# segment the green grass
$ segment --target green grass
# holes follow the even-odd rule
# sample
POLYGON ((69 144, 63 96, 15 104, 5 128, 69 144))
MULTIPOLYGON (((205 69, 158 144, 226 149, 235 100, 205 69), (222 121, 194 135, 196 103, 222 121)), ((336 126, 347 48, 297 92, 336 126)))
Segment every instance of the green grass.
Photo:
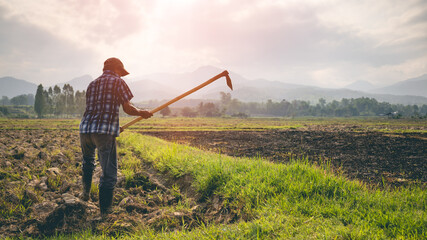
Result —
MULTIPOLYGON (((261 159, 235 158, 207 152, 194 148, 166 142, 152 137, 127 133, 118 139, 122 148, 130 149, 138 156, 149 162, 161 172, 177 177, 189 174, 194 178, 193 187, 208 201, 213 194, 220 196, 223 206, 239 217, 240 221, 233 224, 211 224, 203 225, 191 231, 185 230, 170 232, 157 232, 147 227, 142 227, 140 231, 132 235, 123 236, 124 239, 427 239, 427 216, 426 212, 427 200, 427 191, 415 186, 390 190, 371 189, 356 181, 350 181, 341 176, 337 176, 328 169, 311 165, 306 161, 294 161, 289 164, 276 164, 261 159)), ((105 235, 95 236, 89 234, 92 239, 109 239, 105 235)), ((61 238, 71 238, 85 235, 75 235, 61 238)))

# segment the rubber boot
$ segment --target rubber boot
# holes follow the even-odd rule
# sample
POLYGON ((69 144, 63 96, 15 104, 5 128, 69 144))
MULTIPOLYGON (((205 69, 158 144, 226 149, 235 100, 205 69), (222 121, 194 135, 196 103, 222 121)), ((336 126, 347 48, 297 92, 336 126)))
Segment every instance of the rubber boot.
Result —
POLYGON ((99 204, 101 215, 101 219, 104 220, 111 211, 112 209, 113 191, 113 189, 100 188, 99 191, 99 204))
POLYGON ((83 185, 83 189, 82 200, 87 201, 88 201, 90 197, 90 193, 92 182, 92 172, 87 172, 83 171, 82 181, 83 185))

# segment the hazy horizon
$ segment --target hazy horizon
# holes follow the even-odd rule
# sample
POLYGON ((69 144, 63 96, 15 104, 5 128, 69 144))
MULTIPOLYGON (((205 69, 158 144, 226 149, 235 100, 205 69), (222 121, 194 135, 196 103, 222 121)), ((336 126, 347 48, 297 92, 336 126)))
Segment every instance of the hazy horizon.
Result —
POLYGON ((375 1, 340 1, 336 0, 274 1, 257 0, 245 1, 229 1, 225 0, 205 1, 190 0, 186 1, 158 0, 153 1, 83 0, 58 1, 48 0, 32 1, 18 0, 12 1, 0 0, 0 30, 2 37, 0 41, 0 76, 10 76, 38 84, 49 85, 68 81, 88 73, 93 79, 100 75, 103 61, 108 57, 115 56, 121 59, 130 73, 128 79, 132 81, 143 76, 159 73, 182 73, 191 72, 202 66, 209 65, 233 71, 247 79, 262 79, 331 88, 340 88, 357 81, 365 81, 377 86, 383 86, 427 74, 427 2, 419 0, 393 2, 385 0, 375 1))
MULTIPOLYGON (((136 76, 126 76, 121 78, 125 79, 127 83, 135 83, 141 81, 158 81, 157 77, 161 76, 159 83, 164 83, 165 80, 169 85, 170 81, 165 79, 165 76, 173 76, 175 77, 181 75, 191 74, 198 71, 198 70, 206 67, 213 68, 217 69, 218 75, 222 70, 227 70, 233 75, 237 74, 244 79, 250 81, 256 80, 269 81, 277 82, 277 80, 272 80, 260 77, 255 79, 247 78, 241 74, 232 70, 226 69, 222 69, 215 66, 209 65, 201 66, 196 69, 192 71, 184 72, 157 72, 136 76)), ((286 84, 290 84, 303 86, 324 88, 333 89, 338 89, 345 88, 358 90, 360 89, 356 89, 359 84, 370 84, 370 89, 382 88, 389 86, 412 79, 425 76, 427 73, 421 75, 399 80, 393 83, 389 83, 385 82, 380 85, 374 84, 363 80, 351 82, 344 86, 324 86, 307 83, 306 84, 302 83, 287 81, 278 81, 286 84), (355 88, 351 87, 354 86, 355 88)), ((0 78, 7 78, 9 77, 28 82, 33 83, 37 85, 41 84, 45 87, 50 87, 56 85, 60 85, 77 80, 84 78, 89 77, 94 80, 103 72, 99 71, 98 75, 94 76, 89 74, 85 74, 78 76, 73 77, 67 80, 61 81, 53 81, 46 84, 44 83, 31 81, 31 79, 23 79, 17 78, 13 76, 0 76, 0 78)), ((217 74, 213 73, 210 75, 206 75, 206 71, 205 73, 206 77, 198 79, 201 82, 210 78, 217 74)))

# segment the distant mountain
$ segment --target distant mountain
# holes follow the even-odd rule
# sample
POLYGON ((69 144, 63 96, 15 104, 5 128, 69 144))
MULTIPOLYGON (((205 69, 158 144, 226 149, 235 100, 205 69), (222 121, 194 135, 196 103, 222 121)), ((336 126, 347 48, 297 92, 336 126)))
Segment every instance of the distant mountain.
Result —
MULTIPOLYGON (((127 84, 134 93, 135 97, 135 101, 143 101, 153 99, 161 100, 174 98, 179 95, 201 84, 225 70, 210 66, 205 66, 199 68, 193 72, 176 74, 161 73, 146 75, 140 78, 141 80, 136 80, 127 84)), ((223 91, 225 92, 230 91, 225 82, 225 78, 222 78, 211 84, 207 87, 203 88, 187 97, 190 99, 201 98, 206 99, 206 94, 213 92, 217 93, 213 99, 219 99, 219 92, 223 91)), ((233 84, 241 84, 248 81, 239 75, 230 72, 233 84)))
POLYGON ((66 84, 70 84, 73 88, 74 91, 81 91, 86 90, 89 84, 93 79, 90 75, 85 75, 78 77, 66 82, 55 84, 58 85, 62 90, 62 87, 66 84))
POLYGON ((427 74, 424 74, 424 75, 414 78, 399 82, 390 86, 374 89, 369 92, 376 93, 381 93, 397 95, 405 95, 420 96, 427 97, 427 74))
POLYGON ((180 92, 175 90, 177 89, 172 88, 167 85, 150 80, 146 79, 142 79, 144 80, 140 80, 132 82, 127 82, 128 85, 134 96, 132 102, 144 101, 156 99, 158 100, 165 99, 170 99, 174 97, 174 92, 180 92))
MULTIPOLYGON (((285 99, 289 101, 296 100, 307 100, 315 104, 319 98, 323 98, 329 101, 336 100, 340 101, 343 98, 356 98, 365 97, 374 98, 381 102, 388 102, 394 104, 427 104, 427 75, 404 81, 386 88, 376 89, 379 93, 353 90, 345 88, 341 89, 333 89, 294 84, 276 81, 272 81, 261 79, 250 80, 234 72, 229 71, 232 80, 234 91, 232 91, 227 87, 225 78, 220 79, 206 87, 186 97, 184 100, 204 99, 215 101, 220 100, 220 92, 231 93, 232 97, 244 102, 264 102, 270 99, 277 102, 285 99), (401 94, 412 93, 412 95, 403 95, 401 94)), ((192 72, 176 74, 171 74, 161 73, 148 75, 133 79, 126 80, 134 96, 133 102, 135 103, 152 100, 159 100, 157 101, 169 100, 193 88, 225 70, 210 66, 204 66, 192 72)), ((6 96, 12 97, 24 93, 35 93, 37 85, 21 80, 8 77, 0 79, 0 93, 6 96)), ((92 79, 89 75, 85 75, 60 84, 61 88, 66 83, 71 84, 75 90, 85 90, 92 79)), ((370 86, 368 84, 361 82, 353 84, 353 88, 370 86)))
POLYGON ((376 87, 372 84, 366 81, 356 81, 344 87, 344 88, 357 91, 369 91, 375 88, 376 87))
MULTIPOLYGON (((203 66, 192 72, 186 73, 175 74, 165 73, 161 73, 146 75, 142 77, 145 79, 149 79, 158 83, 162 84, 166 86, 176 86, 176 91, 186 91, 208 80, 216 75, 221 73, 225 69, 221 69, 211 66, 203 66)), ((235 81, 239 82, 241 78, 240 76, 235 76, 236 80, 233 79, 233 83, 235 81)), ((245 81, 247 79, 242 79, 245 81)))
MULTIPOLYGON (((225 86, 216 87, 212 86, 208 87, 207 91, 202 98, 217 99, 220 97, 219 91, 231 92, 233 98, 235 98, 245 102, 260 102, 269 100, 278 101, 286 100, 290 101, 295 100, 307 100, 313 103, 317 102, 319 98, 323 98, 328 101, 337 100, 339 101, 343 98, 356 98, 365 97, 374 98, 381 102, 388 102, 394 104, 427 104, 427 98, 418 96, 398 96, 390 94, 378 94, 367 92, 348 89, 333 89, 287 83, 283 82, 264 80, 266 79, 249 80, 237 74, 230 72, 230 76, 232 80, 234 88, 234 91, 229 91, 225 86)), ((367 86, 372 85, 366 82, 366 83, 361 82, 360 84, 355 84, 355 86, 367 86)), ((216 72, 221 72, 218 68, 216 72)))
MULTIPOLYGON (((245 102, 264 102, 270 99, 274 101, 280 101, 284 99, 289 101, 296 100, 307 100, 313 103, 317 102, 319 98, 323 98, 328 101, 337 100, 344 98, 356 98, 365 97, 374 98, 378 100, 392 103, 409 104, 427 104, 427 98, 416 96, 399 96, 387 94, 378 94, 348 89, 331 89, 287 83, 262 79, 250 80, 245 78, 240 75, 230 71, 230 76, 232 80, 234 91, 232 91, 225 85, 225 79, 219 79, 214 83, 190 95, 185 99, 202 99, 219 100, 221 91, 231 93, 232 97, 245 102)), ((210 66, 206 66, 200 68, 193 72, 178 74, 154 74, 145 76, 145 80, 132 83, 140 85, 139 87, 129 84, 132 91, 140 91, 135 93, 135 101, 139 101, 153 99, 163 100, 164 99, 171 99, 222 72, 224 70, 210 66), (148 81, 149 78, 152 82, 146 86, 144 82, 148 81), (177 86, 174 88, 167 86, 177 86)), ((369 86, 368 84, 362 82, 354 85, 355 87, 364 85, 369 86)))
POLYGON ((11 77, 4 77, 0 78, 0 97, 5 96, 9 97, 10 98, 23 94, 33 94, 35 95, 37 89, 37 85, 33 83, 28 82, 24 80, 18 79, 11 77))
MULTIPOLYGON (((132 81, 124 80, 126 81, 134 96, 134 99, 131 101, 144 101, 154 99, 158 99, 160 96, 165 97, 169 97, 173 96, 172 91, 173 93, 174 89, 167 86, 156 81, 145 79, 140 79, 132 81)), ((83 76, 75 78, 69 81, 58 84, 56 84, 62 88, 64 84, 69 84, 73 87, 74 91, 80 90, 78 91, 86 90, 90 82, 94 80, 90 75, 83 75, 83 76)))

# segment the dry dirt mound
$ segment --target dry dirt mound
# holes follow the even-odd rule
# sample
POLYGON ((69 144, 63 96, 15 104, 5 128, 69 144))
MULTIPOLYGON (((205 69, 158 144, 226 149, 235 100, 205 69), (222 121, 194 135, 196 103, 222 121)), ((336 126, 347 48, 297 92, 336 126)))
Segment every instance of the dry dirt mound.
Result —
MULTIPOLYGON (((0 238, 24 236, 41 237, 61 233, 65 234, 78 232, 85 229, 114 235, 127 232, 133 232, 141 226, 150 226, 158 230, 189 229, 212 221, 229 222, 237 219, 225 209, 221 209, 220 199, 214 198, 202 202, 191 187, 192 178, 188 176, 177 179, 172 179, 158 173, 149 166, 145 166, 144 171, 135 173, 132 179, 127 179, 120 173, 114 196, 113 211, 105 221, 100 221, 96 187, 92 189, 90 202, 80 201, 81 187, 81 157, 78 133, 74 131, 62 130, 0 130, 0 156, 2 160, 0 164, 0 238)), ((96 167, 94 178, 94 186, 99 180, 100 168, 96 167)))

